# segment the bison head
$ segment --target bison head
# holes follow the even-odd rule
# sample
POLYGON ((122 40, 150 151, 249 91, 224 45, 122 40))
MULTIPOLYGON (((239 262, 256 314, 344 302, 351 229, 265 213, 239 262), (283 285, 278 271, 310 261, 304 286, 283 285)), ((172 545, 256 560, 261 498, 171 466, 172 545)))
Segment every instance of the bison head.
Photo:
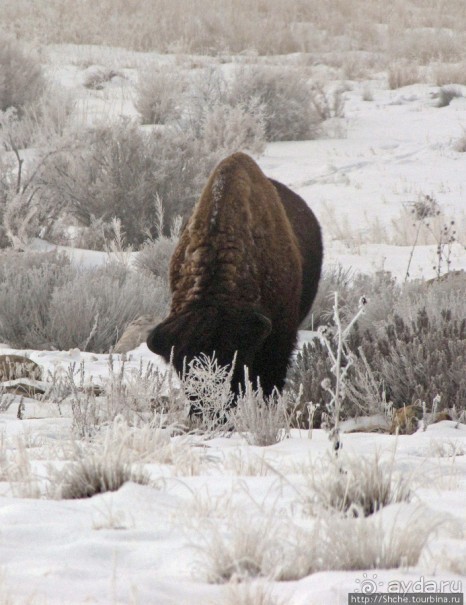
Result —
POLYGON ((199 306, 177 314, 171 314, 149 334, 147 341, 148 348, 153 352, 163 357, 168 362, 171 358, 177 371, 181 374, 190 361, 202 354, 214 356, 223 367, 231 364, 236 353, 236 361, 231 388, 236 391, 244 376, 244 366, 252 367, 255 355, 271 331, 272 325, 270 320, 258 311, 249 308, 243 309, 230 309, 213 306, 203 307, 199 306))

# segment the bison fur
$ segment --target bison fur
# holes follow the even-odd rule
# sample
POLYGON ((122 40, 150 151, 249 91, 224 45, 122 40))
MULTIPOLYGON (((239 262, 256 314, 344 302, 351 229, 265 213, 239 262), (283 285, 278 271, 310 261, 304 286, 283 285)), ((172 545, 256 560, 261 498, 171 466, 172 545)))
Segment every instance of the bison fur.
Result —
POLYGON ((322 241, 318 221, 303 200, 284 185, 267 178, 256 163, 245 153, 235 153, 222 161, 212 173, 181 236, 170 263, 170 282, 172 301, 169 316, 150 333, 147 342, 149 349, 167 360, 171 359, 180 374, 187 363, 202 353, 215 357, 221 365, 229 365, 237 355, 231 385, 236 393, 244 380, 244 365, 248 368, 249 377, 254 383, 258 378, 265 395, 269 395, 275 388, 283 389, 290 356, 295 346, 298 326, 309 310, 317 290, 322 261, 322 241))

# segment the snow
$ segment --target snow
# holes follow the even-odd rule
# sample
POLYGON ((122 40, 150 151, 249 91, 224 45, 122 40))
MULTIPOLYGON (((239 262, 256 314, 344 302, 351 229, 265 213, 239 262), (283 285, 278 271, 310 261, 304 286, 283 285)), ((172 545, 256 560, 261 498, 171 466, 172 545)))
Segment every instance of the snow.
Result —
MULTIPOLYGON (((455 99, 447 108, 434 107, 431 96, 436 88, 417 83, 400 91, 376 90, 373 102, 363 102, 361 89, 346 92, 345 119, 347 129, 345 138, 270 144, 259 162, 266 174, 287 184, 307 201, 323 226, 326 265, 339 264, 367 274, 386 269, 400 280, 404 279, 412 246, 411 240, 403 246, 388 245, 396 224, 410 219, 403 211, 422 194, 435 196, 447 217, 459 224, 459 232, 465 233, 466 210, 463 171, 464 155, 454 150, 454 142, 464 134, 465 98, 455 99), (368 244, 369 239, 380 240, 368 244), (382 237, 388 241, 379 243, 382 237)), ((416 246, 410 270, 410 278, 435 278, 436 245, 416 246)), ((451 270, 466 269, 466 254, 464 240, 453 247, 451 270)))
MULTIPOLYGON (((200 461, 198 471, 187 473, 186 468, 153 462, 145 464, 151 478, 149 486, 126 482, 119 490, 79 500, 30 499, 12 494, 9 482, 0 480, 0 556, 4 577, 0 590, 19 599, 37 598, 49 604, 108 603, 149 603, 189 605, 195 602, 225 603, 228 588, 224 585, 208 583, 204 569, 202 551, 204 524, 221 523, 231 515, 257 515, 266 520, 277 514, 287 522, 308 523, 300 511, 300 492, 303 488, 302 465, 310 465, 317 472, 324 467, 330 448, 328 433, 315 428, 310 436, 307 431, 292 430, 290 438, 266 448, 249 446, 236 434, 207 440, 193 439, 186 455, 200 461), (251 475, 246 462, 263 469, 251 475)), ((447 526, 430 539, 416 567, 386 570, 324 571, 295 581, 283 582, 265 581, 274 596, 292 605, 315 603, 345 604, 348 592, 355 592, 365 572, 376 576, 383 589, 389 582, 444 581, 463 581, 466 520, 466 425, 445 421, 411 435, 393 435, 374 433, 344 433, 342 440, 345 453, 362 457, 377 453, 394 459, 395 469, 412 479, 414 494, 413 502, 387 506, 379 520, 396 532, 399 525, 409 525, 426 506, 430 518, 437 514, 448 520, 447 526)), ((25 420, 16 418, 18 398, 0 417, 0 433, 13 451, 19 447, 18 438, 31 444, 29 452, 34 471, 43 490, 48 466, 61 467, 65 463, 53 456, 57 447, 70 441, 70 412, 62 408, 63 417, 53 402, 43 404, 27 399, 25 420), (33 412, 42 406, 42 413, 39 417, 33 412)), ((66 371, 72 361, 84 362, 87 374, 96 383, 103 383, 108 375, 108 357, 72 350, 68 352, 22 351, 45 368, 66 371)), ((138 368, 139 364, 157 361, 144 344, 127 355, 129 368, 138 368)), ((116 355, 114 361, 117 372, 122 358, 116 355)), ((309 333, 302 333, 300 342, 308 341, 309 333)), ((349 422, 345 430, 354 430, 349 422)))
MULTIPOLYGON (((145 463, 151 479, 149 486, 128 482, 118 490, 79 500, 55 500, 45 497, 48 466, 59 468, 64 462, 55 454, 62 445, 71 443, 71 409, 8 394, 10 404, 0 412, 0 572, 0 602, 61 604, 126 604, 191 605, 195 603, 227 603, 227 586, 208 582, 202 563, 203 519, 221 525, 222 515, 241 514, 245 520, 254 513, 267 520, 272 513, 287 521, 305 524, 299 508, 300 470, 305 463, 321 469, 331 445, 324 430, 292 431, 290 438, 267 448, 249 447, 237 434, 205 441, 193 440, 187 451, 188 461, 199 464, 196 472, 187 472, 188 465, 145 463), (2 455, 12 452, 20 466, 21 441, 26 442, 33 474, 38 480, 43 498, 28 498, 16 493, 2 474, 2 455), (262 460, 264 473, 246 474, 247 462, 260 467, 262 460), (25 420, 16 418, 20 400, 25 406, 25 420)), ((362 101, 363 83, 352 83, 345 95, 345 118, 340 122, 341 135, 312 141, 269 144, 258 162, 267 175, 287 184, 308 202, 323 225, 326 267, 336 264, 370 273, 386 269, 403 281, 413 244, 394 245, 395 226, 409 217, 402 212, 421 194, 434 194, 444 211, 463 229, 462 240, 451 247, 451 270, 466 269, 465 228, 464 155, 454 150, 454 141, 464 134, 466 98, 457 98, 446 108, 435 108, 437 87, 419 84, 396 91, 387 91, 379 79, 370 82, 374 102, 362 101)), ((363 580, 372 579, 382 592, 390 582, 454 582, 458 590, 464 590, 466 565, 466 425, 445 421, 408 436, 355 432, 343 434, 343 451, 362 457, 378 452, 394 457, 395 468, 413 480, 414 502, 391 505, 381 512, 384 523, 394 525, 420 507, 449 519, 450 525, 429 539, 416 567, 319 572, 294 581, 280 582, 262 579, 277 601, 293 605, 346 605, 348 593, 357 591, 363 580)), ((93 47, 66 46, 48 48, 49 74, 77 95, 77 112, 91 123, 121 115, 136 117, 132 96, 137 67, 149 61, 170 61, 166 57, 93 47), (103 91, 89 91, 82 87, 83 66, 100 65, 129 66, 118 70, 125 76, 103 91)), ((103 385, 109 373, 108 356, 78 351, 15 351, 2 345, 1 352, 25 354, 43 367, 45 376, 68 372, 71 364, 84 364, 87 381, 103 385)), ((415 247, 409 277, 435 277, 436 244, 415 247)), ((137 370, 141 364, 153 363, 163 371, 167 366, 143 345, 126 355, 126 370, 137 370)), ((97 266, 109 260, 106 253, 60 247, 76 265, 97 266)), ((49 250, 49 243, 34 239, 30 249, 49 250)), ((300 345, 312 338, 312 333, 300 333, 300 345)), ((113 359, 116 370, 124 360, 117 354, 113 359)), ((343 429, 354 430, 354 423, 349 422, 343 429)))

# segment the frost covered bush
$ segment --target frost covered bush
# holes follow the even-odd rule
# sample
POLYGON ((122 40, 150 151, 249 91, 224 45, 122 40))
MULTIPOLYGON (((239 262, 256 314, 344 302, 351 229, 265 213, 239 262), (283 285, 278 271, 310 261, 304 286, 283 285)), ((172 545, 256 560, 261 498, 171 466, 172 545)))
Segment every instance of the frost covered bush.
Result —
POLYGON ((222 150, 222 155, 226 156, 235 151, 242 150, 257 154, 263 151, 266 138, 265 134, 266 122, 263 112, 256 103, 232 105, 226 104, 216 104, 205 114, 202 124, 202 139, 208 148, 222 150))
POLYGON ((202 136, 209 141, 216 141, 214 146, 221 146, 227 149, 242 149, 257 153, 263 150, 264 141, 309 139, 316 136, 318 127, 323 119, 318 110, 321 106, 314 103, 315 93, 314 88, 298 69, 290 68, 253 65, 236 69, 228 81, 219 68, 210 68, 202 73, 194 81, 186 102, 186 111, 191 127, 198 137, 202 136))
POLYGON ((170 259, 175 249, 177 242, 176 240, 165 236, 161 236, 156 239, 145 242, 135 258, 134 265, 144 273, 167 280, 168 279, 170 259))
POLYGON ((227 79, 219 68, 210 67, 195 77, 186 100, 185 114, 182 121, 184 125, 192 134, 196 138, 203 142, 203 147, 207 153, 217 149, 222 150, 222 157, 238 150, 248 151, 252 153, 259 153, 263 151, 266 139, 265 132, 265 119, 264 108, 257 99, 246 100, 237 96, 234 83, 227 79))
POLYGON ((385 320, 362 332, 360 344, 376 375, 383 380, 389 398, 394 402, 395 407, 402 407, 420 400, 426 402, 429 410, 436 395, 441 398, 438 410, 455 405, 463 409, 466 391, 466 381, 463 370, 466 358, 466 319, 464 313, 464 301, 466 297, 466 277, 463 271, 429 282, 415 282, 404 286, 385 320))
POLYGON ((423 550, 431 540, 441 532, 454 533, 454 525, 447 516, 435 513, 425 507, 403 503, 390 505, 367 518, 345 518, 341 519, 329 518, 322 523, 316 532, 308 534, 307 543, 301 542, 303 561, 307 561, 304 548, 308 549, 307 559, 310 564, 306 575, 322 569, 335 570, 391 569, 416 565, 423 550), (319 544, 318 548, 309 549, 310 544, 319 544))
MULTIPOLYGON (((314 88, 303 76, 301 71, 295 68, 255 66, 237 68, 228 79, 220 67, 208 67, 195 76, 189 86, 183 83, 172 86, 163 80, 184 81, 185 76, 174 68, 170 71, 154 72, 153 78, 157 83, 160 78, 160 91, 146 92, 139 99, 146 104, 139 108, 145 122, 160 123, 176 119, 182 126, 192 132, 194 137, 204 140, 207 147, 212 149, 223 148, 226 153, 242 149, 255 153, 261 153, 265 141, 310 139, 314 137, 321 121, 331 115, 322 115, 322 99, 326 99, 321 90, 318 103, 314 88), (187 90, 182 95, 181 86, 187 90)), ((333 111, 326 106, 327 114, 333 111)))
POLYGON ((231 382, 233 371, 232 367, 221 366, 216 358, 202 354, 191 361, 185 369, 182 378, 182 388, 185 396, 190 404, 190 415, 194 428, 207 433, 220 430, 229 430, 232 425, 229 414, 233 401, 233 394, 231 390, 231 382))
POLYGON ((77 272, 73 280, 55 289, 51 298, 48 313, 48 334, 51 341, 60 349, 66 349, 77 347, 81 350, 91 351, 99 353, 107 352, 116 342, 130 322, 141 315, 150 314, 163 317, 168 310, 169 298, 168 289, 164 281, 133 272, 118 264, 109 265, 95 269, 77 272))
POLYGON ((458 530, 446 515, 434 514, 428 508, 402 503, 390 505, 368 517, 351 518, 347 517, 325 516, 312 520, 310 528, 299 526, 284 514, 279 519, 263 513, 252 516, 238 511, 224 520, 211 518, 205 523, 199 524, 196 547, 200 552, 200 564, 205 571, 206 579, 211 582, 222 583, 232 580, 249 582, 252 578, 263 577, 277 581, 291 581, 300 579, 321 571, 380 569, 393 569, 408 565, 416 565, 424 548, 441 531, 451 533, 458 530))
POLYGON ((397 502, 409 501, 411 494, 410 479, 394 471, 394 454, 390 460, 383 459, 377 451, 372 458, 343 454, 337 457, 330 455, 326 457, 321 472, 316 472, 314 466, 303 470, 307 480, 308 495, 304 502, 305 510, 313 515, 318 515, 324 509, 354 517, 367 516, 372 514, 384 507, 397 502))
POLYGON ((57 84, 52 84, 46 80, 39 59, 24 49, 21 43, 0 33, 0 147, 6 151, 10 151, 15 147, 21 149, 32 146, 40 147, 55 134, 62 133, 72 110, 73 104, 70 93, 57 84))
POLYGON ((267 141, 302 140, 315 138, 321 119, 312 102, 313 90, 311 85, 300 70, 287 67, 255 66, 238 69, 231 86, 231 97, 248 109, 261 106, 264 114, 265 124, 265 135, 267 141))
POLYGON ((112 126, 105 126, 78 134, 79 145, 57 157, 56 161, 49 163, 41 176, 42 183, 41 200, 62 200, 68 213, 83 227, 90 227, 96 220, 100 221, 102 228, 108 231, 113 218, 118 218, 129 245, 139 247, 149 235, 153 235, 157 196, 162 198, 168 219, 184 212, 194 203, 202 178, 208 174, 211 166, 205 167, 196 147, 196 143, 183 133, 172 129, 163 132, 143 133, 136 124, 122 122, 112 126))
MULTIPOLYGON (((383 274, 373 277, 357 277, 351 281, 340 280, 343 304, 342 315, 345 319, 354 312, 358 300, 364 293, 370 292, 364 316, 360 317, 348 339, 348 345, 354 363, 348 372, 342 407, 343 416, 381 412, 390 401, 396 409, 423 400, 429 412, 435 397, 440 396, 439 410, 454 406, 463 408, 466 395, 466 381, 463 369, 466 362, 466 320, 464 316, 464 299, 466 295, 466 281, 462 273, 431 283, 409 283, 401 287, 383 274)), ((328 412, 329 394, 323 386, 331 374, 332 362, 326 354, 322 344, 316 339, 299 352, 288 376, 288 387, 296 397, 302 384, 300 420, 308 419, 307 405, 311 402, 320 406, 314 415, 314 424, 319 426, 322 412, 328 412)), ((334 327, 325 306, 329 303, 320 299, 321 310, 316 312, 332 333, 334 327)), ((320 318, 313 326, 322 325, 320 318)))
POLYGON ((165 218, 163 205, 161 200, 158 196, 156 206, 156 215, 154 223, 157 234, 157 238, 147 240, 133 259, 133 266, 141 272, 153 277, 168 281, 170 261, 177 244, 181 230, 182 222, 181 217, 177 216, 172 223, 169 236, 164 235, 165 218))
MULTIPOLYGON (((187 414, 185 400, 179 386, 178 380, 174 375, 172 368, 162 372, 152 364, 142 364, 137 368, 129 368, 125 361, 110 357, 108 364, 108 375, 98 389, 88 388, 89 380, 84 363, 77 368, 70 365, 63 388, 69 395, 68 400, 71 404, 73 420, 73 433, 80 438, 97 438, 101 428, 112 424, 112 431, 108 438, 114 440, 115 446, 128 449, 149 447, 157 443, 165 452, 158 451, 159 461, 170 454, 165 449, 167 436, 173 428, 184 426, 187 414), (143 431, 144 427, 153 434, 150 439, 143 431), (142 430, 133 435, 132 427, 142 430), (140 437, 144 443, 139 442, 140 437)), ((139 459, 134 452, 128 454, 139 459)))
POLYGON ((419 400, 426 402, 429 410, 436 396, 440 396, 440 408, 456 406, 462 409, 466 396, 466 380, 464 370, 466 359, 466 321, 463 310, 462 315, 458 316, 447 307, 435 309, 425 307, 418 309, 409 320, 396 313, 380 327, 376 335, 366 331, 361 339, 361 346, 374 371, 384 382, 388 397, 396 408, 412 404, 419 400))
POLYGON ((213 583, 225 583, 233 579, 244 582, 256 577, 267 577, 271 579, 279 579, 285 556, 293 557, 293 548, 290 544, 290 524, 286 519, 275 517, 248 513, 238 510, 224 519, 216 519, 210 516, 207 522, 200 525, 195 547, 200 552, 199 565, 204 571, 207 580, 213 583))
POLYGON ((4 111, 12 107, 16 108, 19 114, 23 114, 25 108, 37 102, 45 90, 45 82, 40 61, 24 50, 21 44, 12 38, 0 33, 0 111, 4 111))
POLYGON ((111 82, 113 78, 124 78, 121 72, 115 70, 108 67, 98 66, 94 66, 86 70, 83 80, 83 87, 94 90, 102 90, 105 84, 111 82))
POLYGON ((31 253, 17 253, 10 250, 3 250, 0 255, 0 340, 18 348, 44 348, 51 345, 48 332, 49 324, 49 309, 54 291, 72 280, 74 273, 67 258, 61 255, 53 254, 36 255, 31 253))
POLYGON ((392 53, 398 57, 403 57, 412 61, 416 61, 418 65, 427 65, 432 62, 452 63, 463 59, 463 50, 461 37, 452 35, 450 31, 444 30, 436 30, 433 26, 415 31, 408 29, 404 30, 399 36, 393 36, 392 41, 392 53))
POLYGON ((249 444, 263 447, 276 444, 284 439, 289 433, 289 409, 291 405, 286 396, 276 393, 266 399, 260 387, 255 388, 247 379, 244 391, 238 398, 232 417, 235 430, 242 434, 249 444))
MULTIPOLYGON (((168 189, 168 182, 178 164, 174 148, 176 144, 174 138, 161 142, 158 135, 145 134, 134 124, 122 122, 114 126, 104 126, 77 134, 78 144, 73 148, 59 155, 49 163, 41 175, 41 200, 45 203, 61 202, 69 213, 82 227, 88 227, 96 220, 100 220, 103 228, 108 228, 113 218, 119 219, 129 244, 136 246, 141 245, 151 228, 157 193, 163 196, 168 189)), ((186 152, 180 139, 179 162, 184 161, 186 152)), ((166 200, 168 213, 170 200, 166 200)))
POLYGON ((118 490, 123 484, 129 481, 145 485, 149 484, 149 475, 140 468, 135 468, 127 459, 123 450, 111 443, 104 446, 102 450, 92 451, 92 447, 85 452, 77 446, 74 460, 66 464, 62 470, 53 472, 51 479, 54 485, 54 489, 58 491, 57 497, 63 499, 75 499, 92 497, 97 494, 118 490))
POLYGON ((407 60, 399 60, 391 63, 388 68, 388 85, 391 90, 397 89, 406 86, 420 82, 420 72, 418 64, 410 62, 407 60))
POLYGON ((251 383, 248 379, 246 370, 246 385, 244 390, 235 401, 231 388, 232 367, 221 367, 214 356, 201 355, 193 360, 185 369, 181 385, 185 396, 190 405, 191 428, 208 433, 216 431, 235 430, 242 434, 247 443, 258 446, 266 446, 275 444, 284 439, 289 433, 289 418, 288 409, 291 405, 286 396, 275 393, 266 399, 260 387, 251 383))
MULTIPOLYGON (((218 136, 208 135, 201 129, 198 139, 190 128, 180 128, 174 125, 150 132, 142 131, 137 124, 124 121, 111 126, 104 126, 76 134, 76 144, 53 157, 43 168, 40 175, 39 203, 44 206, 62 207, 62 220, 71 219, 81 227, 88 229, 97 223, 108 237, 114 217, 119 220, 128 244, 138 248, 149 238, 158 236, 156 217, 158 198, 163 202, 165 217, 165 235, 169 235, 170 227, 177 216, 187 217, 199 195, 209 174, 217 163, 226 155, 236 150, 230 147, 231 141, 219 141, 218 136)), ((224 124, 225 132, 228 133, 228 124, 224 124)))
POLYGON ((97 352, 106 352, 116 342, 128 323, 142 314, 165 314, 168 307, 169 295, 165 281, 139 274, 119 265, 108 265, 98 268, 79 271, 71 267, 66 257, 52 254, 15 253, 5 250, 0 257, 0 339, 18 348, 48 348, 67 349, 76 347, 97 352))
MULTIPOLYGON (((329 414, 328 405, 331 400, 331 396, 324 386, 331 375, 331 362, 322 343, 316 338, 310 343, 306 343, 298 353, 288 372, 287 381, 287 389, 297 402, 296 413, 292 425, 305 428, 312 427, 320 427, 323 420, 323 414, 329 414)), ((343 410, 347 410, 347 402, 344 402, 343 410)))
MULTIPOLYGON (((364 362, 357 357, 360 333, 365 329, 384 321, 393 308, 400 291, 399 287, 389 273, 381 272, 373 276, 354 274, 339 267, 328 270, 323 274, 311 313, 303 324, 304 329, 316 330, 326 327, 329 338, 335 337, 334 306, 334 293, 338 292, 339 313, 343 323, 348 324, 359 310, 361 298, 369 292, 370 296, 364 310, 348 337, 347 347, 354 355, 355 367, 349 368, 347 378, 350 386, 354 384, 356 369, 359 374, 364 374, 364 362)), ((299 399, 297 423, 301 426, 309 426, 311 412, 314 426, 320 426, 323 413, 329 413, 328 405, 331 400, 330 392, 325 388, 332 373, 333 363, 323 342, 317 337, 305 344, 297 354, 294 362, 290 368, 287 379, 287 387, 295 398, 299 399)), ((358 415, 371 407, 375 407, 373 400, 374 392, 370 393, 370 399, 364 405, 364 399, 369 393, 363 389, 361 394, 356 394, 352 389, 344 391, 342 410, 343 417, 358 415)))
POLYGON ((138 94, 135 105, 141 116, 143 124, 164 124, 169 123, 180 118, 182 109, 183 97, 187 83, 186 78, 182 72, 172 65, 160 67, 153 65, 145 68, 139 71, 138 94))

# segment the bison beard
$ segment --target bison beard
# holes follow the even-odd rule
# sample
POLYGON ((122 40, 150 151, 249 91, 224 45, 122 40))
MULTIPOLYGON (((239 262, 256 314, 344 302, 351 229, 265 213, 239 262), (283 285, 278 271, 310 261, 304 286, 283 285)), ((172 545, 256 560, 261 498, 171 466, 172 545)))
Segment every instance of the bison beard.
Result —
POLYGON ((178 372, 195 357, 201 354, 214 355, 221 365, 230 365, 236 353, 232 387, 236 394, 244 380, 244 366, 248 367, 249 377, 254 383, 259 380, 265 395, 269 395, 275 387, 281 390, 284 385, 290 356, 294 348, 299 324, 308 312, 316 295, 322 262, 322 241, 318 221, 302 199, 281 183, 268 179, 250 157, 242 153, 235 153, 222 161, 212 173, 181 236, 170 263, 170 285, 173 296, 169 316, 150 333, 147 342, 149 349, 169 361, 173 351, 173 362, 178 372))

